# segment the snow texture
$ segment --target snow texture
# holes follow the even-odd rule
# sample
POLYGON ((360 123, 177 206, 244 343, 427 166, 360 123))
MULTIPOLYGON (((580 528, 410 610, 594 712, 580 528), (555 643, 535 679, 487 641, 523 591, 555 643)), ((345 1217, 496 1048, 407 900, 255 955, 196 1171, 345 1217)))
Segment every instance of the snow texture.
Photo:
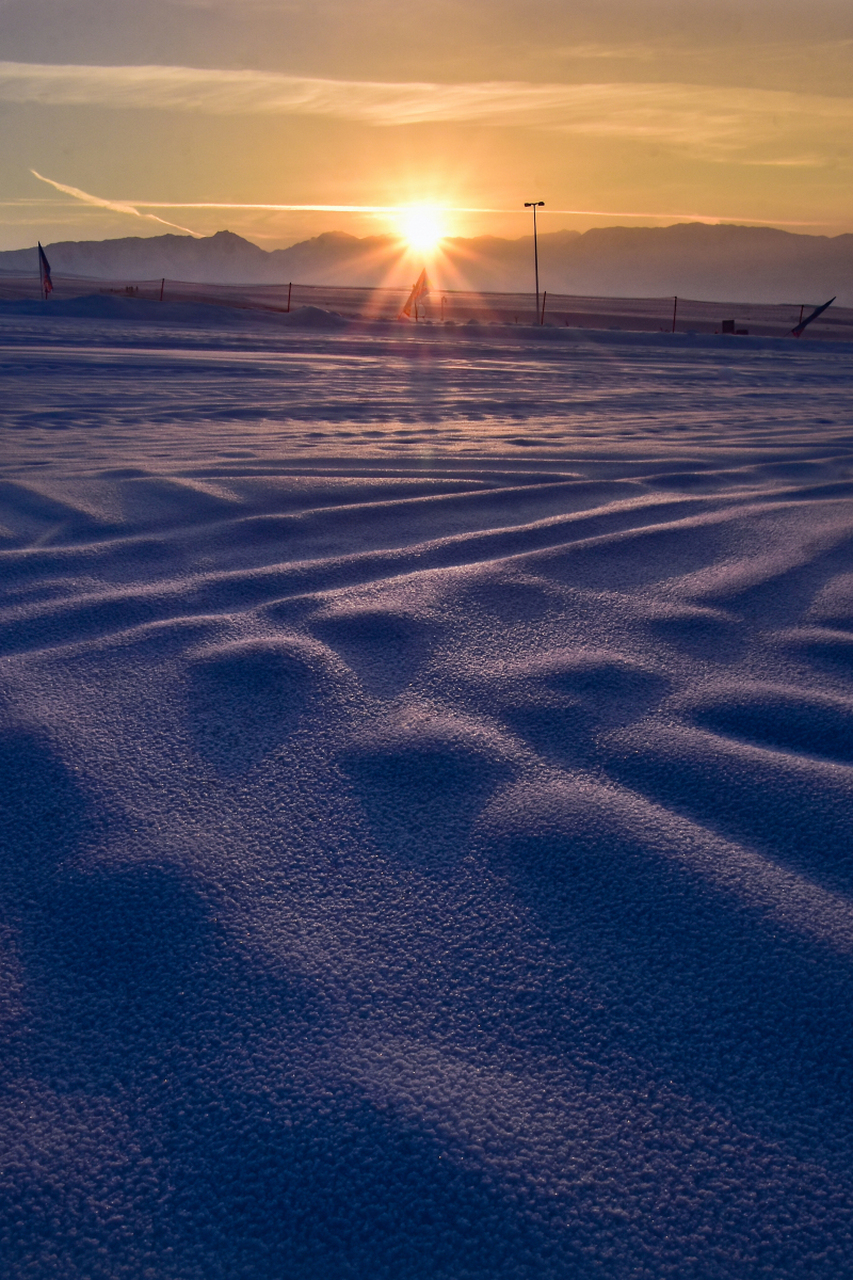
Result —
POLYGON ((853 446, 850 350, 830 345, 422 327, 416 333, 296 317, 291 323, 168 313, 153 325, 108 298, 96 307, 0 315, 3 403, 0 493, 0 971, 0 1257, 13 1280, 735 1280, 763 1276, 835 1280, 853 1273, 853 685, 853 446))

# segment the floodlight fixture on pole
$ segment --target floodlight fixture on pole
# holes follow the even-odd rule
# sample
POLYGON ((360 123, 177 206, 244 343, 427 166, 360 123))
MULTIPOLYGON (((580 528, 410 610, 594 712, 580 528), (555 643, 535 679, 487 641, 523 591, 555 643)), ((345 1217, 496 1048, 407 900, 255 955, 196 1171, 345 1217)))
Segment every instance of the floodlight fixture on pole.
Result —
POLYGON ((534 262, 535 274, 536 308, 536 323, 541 325, 542 321, 540 314, 540 300, 539 277, 537 225, 536 216, 537 208, 544 207, 544 201, 538 201, 536 202, 525 202, 524 207, 532 209, 533 213, 534 262))

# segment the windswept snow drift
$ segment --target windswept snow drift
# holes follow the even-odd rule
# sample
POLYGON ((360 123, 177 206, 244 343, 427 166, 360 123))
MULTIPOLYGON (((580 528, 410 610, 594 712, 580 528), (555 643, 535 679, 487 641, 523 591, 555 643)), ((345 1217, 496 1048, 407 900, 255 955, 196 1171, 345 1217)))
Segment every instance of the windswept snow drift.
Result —
POLYGON ((4 1274, 64 1280, 326 1280, 551 1280, 840 1276, 853 1271, 853 1036, 850 1011, 853 956, 853 447, 850 356, 825 347, 554 340, 428 330, 404 336, 241 328, 144 327, 114 310, 107 316, 0 319, 4 387, 0 644, 0 1018, 5 1076, 0 1106, 0 1232, 4 1274))
POLYGON ((199 302, 175 302, 96 294, 88 294, 83 296, 45 301, 37 299, 24 299, 0 302, 0 325, 14 318, 40 322, 40 326, 55 327, 63 321, 74 320, 110 322, 123 328, 130 325, 178 326, 183 329, 234 329, 248 324, 253 328, 275 326, 315 329, 341 329, 348 323, 336 312, 311 305, 296 307, 291 312, 261 310, 199 302))

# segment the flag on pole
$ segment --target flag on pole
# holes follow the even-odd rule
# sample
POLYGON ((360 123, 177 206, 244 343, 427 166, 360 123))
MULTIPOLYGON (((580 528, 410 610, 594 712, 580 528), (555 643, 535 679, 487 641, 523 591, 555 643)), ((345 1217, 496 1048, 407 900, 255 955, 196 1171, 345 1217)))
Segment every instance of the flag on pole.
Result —
POLYGON ((411 317, 413 309, 415 310, 415 316, 417 319, 417 306, 420 301, 430 293, 430 286, 426 271, 424 268, 414 285, 407 300, 399 314, 398 319, 400 319, 404 316, 411 317))
POLYGON ((807 317, 798 324, 791 332, 793 336, 799 338, 807 326, 824 312, 837 299, 834 297, 826 303, 818 307, 807 317))
POLYGON ((53 289, 49 263, 40 242, 38 244, 39 266, 40 283, 44 299, 46 300, 49 294, 53 289))

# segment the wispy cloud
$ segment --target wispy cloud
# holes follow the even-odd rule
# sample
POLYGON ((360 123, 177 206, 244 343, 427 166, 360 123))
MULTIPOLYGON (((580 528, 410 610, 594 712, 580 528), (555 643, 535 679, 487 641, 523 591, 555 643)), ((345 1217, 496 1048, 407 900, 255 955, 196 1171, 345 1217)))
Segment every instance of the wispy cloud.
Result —
POLYGON ((71 196, 84 203, 92 206, 157 222, 169 227, 197 236, 199 233, 164 219, 152 213, 141 213, 138 208, 127 202, 111 200, 99 197, 86 192, 78 188, 57 182, 40 174, 34 170, 30 170, 35 177, 63 193, 71 196))
POLYGON ((765 62, 801 61, 805 58, 827 58, 835 55, 848 56, 853 48, 853 38, 805 41, 763 39, 759 42, 746 40, 739 34, 731 38, 713 42, 704 40, 696 41, 670 36, 645 41, 587 42, 558 46, 551 51, 555 55, 569 59, 610 60, 645 60, 673 57, 683 60, 708 61, 715 58, 739 56, 748 58, 751 63, 765 62))
POLYGON ((853 125, 853 99, 771 90, 668 83, 541 84, 505 81, 444 84, 329 80, 253 71, 213 70, 164 66, 70 66, 0 62, 0 101, 43 104, 200 111, 218 114, 249 113, 332 116, 378 126, 444 123, 542 127, 595 136, 646 140, 717 156, 784 141, 792 133, 799 139, 837 137, 853 125))

